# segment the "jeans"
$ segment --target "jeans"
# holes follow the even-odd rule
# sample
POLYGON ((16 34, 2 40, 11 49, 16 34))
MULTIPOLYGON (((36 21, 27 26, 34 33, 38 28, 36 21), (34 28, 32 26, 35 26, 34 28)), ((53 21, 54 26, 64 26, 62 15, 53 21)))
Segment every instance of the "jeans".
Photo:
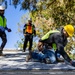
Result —
POLYGON ((42 52, 37 52, 39 53, 35 52, 32 52, 32 58, 37 60, 41 61, 47 58, 49 58, 49 59, 51 63, 55 63, 56 61, 55 52, 52 50, 43 49, 45 50, 42 52))

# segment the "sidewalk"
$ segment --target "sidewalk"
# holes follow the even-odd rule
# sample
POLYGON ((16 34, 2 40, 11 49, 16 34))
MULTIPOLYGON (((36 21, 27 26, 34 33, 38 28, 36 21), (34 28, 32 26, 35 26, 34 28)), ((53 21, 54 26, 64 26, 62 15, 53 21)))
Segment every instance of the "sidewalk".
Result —
POLYGON ((38 62, 28 61, 30 62, 25 62, 26 54, 27 56, 28 52, 24 53, 22 51, 12 50, 11 51, 9 50, 10 51, 4 50, 3 53, 8 55, 4 56, 0 56, 0 71, 5 70, 75 70, 75 67, 72 67, 72 66, 68 64, 63 62, 64 63, 50 64, 46 64, 38 62))

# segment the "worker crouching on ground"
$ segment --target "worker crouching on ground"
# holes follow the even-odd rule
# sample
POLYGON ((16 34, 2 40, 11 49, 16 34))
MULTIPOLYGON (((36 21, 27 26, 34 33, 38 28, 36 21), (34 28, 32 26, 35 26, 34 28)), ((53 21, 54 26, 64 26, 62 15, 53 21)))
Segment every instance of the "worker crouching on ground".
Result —
MULTIPOLYGON (((74 32, 74 27, 73 26, 69 24, 69 25, 64 26, 60 31, 54 31, 54 33, 50 34, 50 31, 39 40, 38 45, 39 48, 37 49, 42 49, 45 44, 50 47, 52 48, 51 51, 53 48, 53 44, 56 44, 56 49, 57 47, 55 54, 56 60, 58 60, 57 53, 61 54, 63 58, 67 61, 73 66, 75 67, 75 62, 70 59, 70 58, 65 51, 64 48, 65 47, 67 43, 67 39, 68 37, 72 37, 74 32)), ((32 51, 32 56, 29 57, 35 58, 33 57, 33 53, 32 51)), ((44 55, 46 54, 44 53, 43 53, 44 55)), ((39 56, 38 54, 37 58, 39 56)), ((54 56, 55 55, 51 56, 54 57, 54 56)), ((48 49, 50 50, 50 48, 48 49)), ((42 58, 43 58, 43 57, 42 56, 42 58)), ((50 61, 51 61, 51 60, 50 59, 50 61)))

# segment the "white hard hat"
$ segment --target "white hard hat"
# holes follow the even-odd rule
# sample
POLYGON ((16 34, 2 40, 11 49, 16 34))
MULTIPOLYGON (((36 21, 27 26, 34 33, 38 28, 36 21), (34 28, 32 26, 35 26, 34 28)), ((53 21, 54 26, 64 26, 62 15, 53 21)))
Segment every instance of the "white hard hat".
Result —
POLYGON ((4 6, 0 6, 0 10, 5 10, 5 7, 4 6))
POLYGON ((30 19, 29 17, 28 21, 32 21, 31 17, 30 19))

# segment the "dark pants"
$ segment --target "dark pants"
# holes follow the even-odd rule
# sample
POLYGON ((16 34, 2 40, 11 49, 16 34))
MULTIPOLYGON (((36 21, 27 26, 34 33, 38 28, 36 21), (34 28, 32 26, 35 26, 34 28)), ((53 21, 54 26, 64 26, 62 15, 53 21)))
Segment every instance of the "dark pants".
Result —
POLYGON ((30 33, 29 35, 26 35, 24 41, 23 49, 25 52, 27 45, 28 41, 29 43, 29 51, 33 50, 32 49, 33 37, 30 33))
POLYGON ((0 31, 0 36, 2 40, 2 43, 0 47, 0 54, 2 52, 4 47, 5 47, 7 40, 6 33, 1 31, 0 31))
POLYGON ((58 53, 63 56, 63 57, 66 61, 70 62, 72 60, 70 58, 64 50, 56 50, 55 55, 57 60, 57 53, 58 53))

